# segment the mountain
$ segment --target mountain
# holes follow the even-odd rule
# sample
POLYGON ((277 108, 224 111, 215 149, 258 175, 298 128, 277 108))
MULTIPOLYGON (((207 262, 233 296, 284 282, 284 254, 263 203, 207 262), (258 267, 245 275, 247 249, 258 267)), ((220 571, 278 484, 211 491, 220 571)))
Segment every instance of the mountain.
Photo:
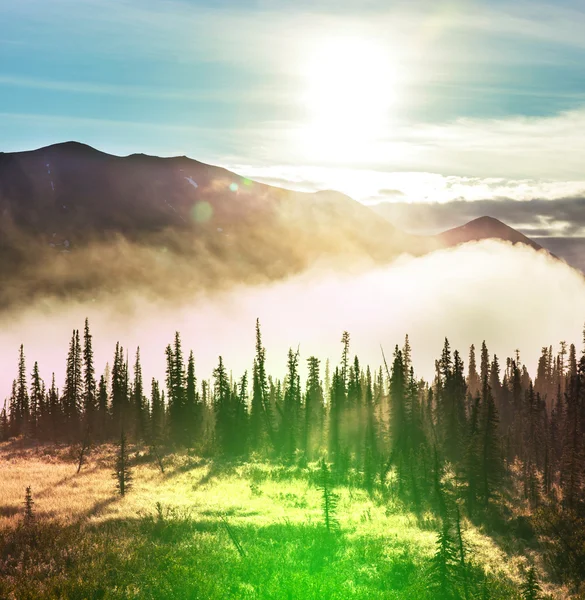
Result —
POLYGON ((209 165, 184 157, 162 158, 139 154, 122 157, 106 154, 84 144, 68 142, 31 151, 0 154, 0 276, 4 284, 0 289, 0 308, 32 297, 94 297, 98 292, 132 289, 167 298, 228 287, 237 283, 262 283, 297 273, 318 262, 343 260, 344 264, 383 263, 402 253, 417 255, 474 239, 493 237, 540 247, 495 219, 483 218, 435 237, 415 236, 402 232, 371 209, 338 192, 301 193, 254 182, 219 167, 209 165))
POLYGON ((543 247, 516 230, 510 227, 497 219, 488 216, 484 216, 473 220, 466 224, 446 231, 434 237, 445 246, 449 247, 472 241, 477 241, 487 239, 497 239, 509 242, 513 244, 523 244, 529 246, 538 251, 543 249, 543 247))

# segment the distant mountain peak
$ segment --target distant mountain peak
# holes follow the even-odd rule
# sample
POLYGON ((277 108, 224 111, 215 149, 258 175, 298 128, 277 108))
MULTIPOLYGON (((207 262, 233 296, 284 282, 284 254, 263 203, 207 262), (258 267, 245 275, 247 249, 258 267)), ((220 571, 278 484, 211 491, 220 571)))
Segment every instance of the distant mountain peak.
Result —
POLYGON ((436 236, 445 244, 451 246, 472 241, 477 241, 485 239, 498 239, 516 244, 518 243, 527 245, 537 250, 544 248, 523 234, 495 218, 490 216, 482 216, 471 221, 461 226, 446 231, 436 236))

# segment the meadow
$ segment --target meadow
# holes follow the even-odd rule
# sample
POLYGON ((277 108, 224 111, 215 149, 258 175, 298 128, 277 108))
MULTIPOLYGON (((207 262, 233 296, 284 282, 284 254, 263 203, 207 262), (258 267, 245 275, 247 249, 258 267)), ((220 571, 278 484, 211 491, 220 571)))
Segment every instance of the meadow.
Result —
MULTIPOLYGON (((252 598, 315 599, 371 598, 422 599, 434 597, 429 582, 439 523, 430 513, 419 518, 405 509, 389 485, 370 494, 352 483, 351 472, 344 484, 332 488, 338 500, 335 515, 338 525, 328 530, 324 523, 318 464, 270 464, 262 461, 226 462, 201 458, 184 452, 164 456, 164 474, 145 448, 131 447, 133 485, 123 498, 117 492, 113 475, 115 447, 106 445, 92 451, 78 474, 76 450, 64 445, 21 446, 20 440, 0 445, 0 598, 23 600, 41 598, 179 598, 252 598), (25 490, 30 484, 33 500, 33 519, 26 523, 23 503, 25 490)), ((522 554, 505 554, 492 539, 467 522, 464 535, 474 567, 478 598, 520 598, 517 588, 524 562, 522 554)))

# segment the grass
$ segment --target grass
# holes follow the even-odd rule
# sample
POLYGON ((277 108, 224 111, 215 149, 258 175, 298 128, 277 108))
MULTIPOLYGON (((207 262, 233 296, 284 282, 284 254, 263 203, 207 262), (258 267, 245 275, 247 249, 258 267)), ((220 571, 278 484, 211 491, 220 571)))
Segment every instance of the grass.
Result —
MULTIPOLYGON (((82 471, 76 476, 75 453, 66 448, 45 447, 24 449, 6 444, 0 447, 0 598, 121 598, 168 599, 208 598, 341 599, 350 598, 419 599, 431 598, 426 591, 429 560, 434 551, 436 524, 431 516, 422 522, 390 497, 373 496, 352 485, 334 488, 339 500, 337 511, 340 533, 328 533, 323 524, 320 493, 317 486, 318 464, 303 468, 252 462, 228 465, 180 454, 166 457, 165 475, 143 453, 133 454, 134 472, 133 489, 122 499, 116 493, 113 474, 114 448, 105 446, 92 453, 82 471), (22 522, 24 492, 29 484, 33 490, 35 522, 25 527, 22 522)), ((471 527, 467 536, 474 549, 474 560, 490 573, 495 598, 516 598, 507 581, 517 579, 518 557, 509 561, 490 539, 471 527)))

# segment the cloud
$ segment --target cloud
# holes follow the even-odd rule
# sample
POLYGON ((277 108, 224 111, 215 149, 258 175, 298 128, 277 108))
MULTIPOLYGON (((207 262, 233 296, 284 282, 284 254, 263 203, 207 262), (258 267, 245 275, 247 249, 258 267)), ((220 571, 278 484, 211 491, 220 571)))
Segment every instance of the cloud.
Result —
POLYGON ((425 203, 414 203, 384 202, 375 206, 375 211, 387 218, 398 227, 412 232, 423 233, 433 233, 464 224, 473 219, 487 215, 498 219, 513 227, 522 230, 527 236, 570 236, 585 235, 585 196, 573 198, 565 198, 553 200, 543 199, 535 199, 524 201, 519 201, 508 198, 502 198, 474 201, 461 200, 444 203, 429 202, 425 203))
POLYGON ((376 367, 381 363, 380 343, 388 354, 409 334, 418 375, 431 378, 446 335, 465 358, 471 343, 479 344, 485 339, 491 352, 496 352, 502 361, 520 347, 522 359, 534 375, 541 347, 564 340, 578 342, 585 315, 585 279, 567 266, 529 248, 488 241, 439 252, 419 258, 404 257, 388 266, 351 272, 338 267, 318 267, 279 283, 253 286, 237 285, 225 290, 171 304, 134 295, 105 295, 92 302, 73 302, 66 299, 50 304, 24 305, 3 318, 0 333, 0 398, 9 393, 11 380, 16 373, 18 345, 24 343, 28 369, 36 359, 46 381, 55 370, 58 385, 62 386, 67 348, 72 328, 81 328, 87 315, 93 329, 97 372, 102 373, 107 361, 111 361, 116 340, 132 353, 140 345, 146 381, 153 375, 164 382, 164 349, 178 329, 182 333, 184 349, 194 349, 198 379, 209 378, 220 354, 236 377, 251 369, 254 349, 254 324, 257 316, 261 319, 270 373, 281 376, 285 369, 287 348, 300 346, 303 365, 312 353, 337 365, 341 352, 340 339, 343 329, 352 334, 352 349, 362 361, 376 367), (521 315, 513 307, 523 307, 521 315))

